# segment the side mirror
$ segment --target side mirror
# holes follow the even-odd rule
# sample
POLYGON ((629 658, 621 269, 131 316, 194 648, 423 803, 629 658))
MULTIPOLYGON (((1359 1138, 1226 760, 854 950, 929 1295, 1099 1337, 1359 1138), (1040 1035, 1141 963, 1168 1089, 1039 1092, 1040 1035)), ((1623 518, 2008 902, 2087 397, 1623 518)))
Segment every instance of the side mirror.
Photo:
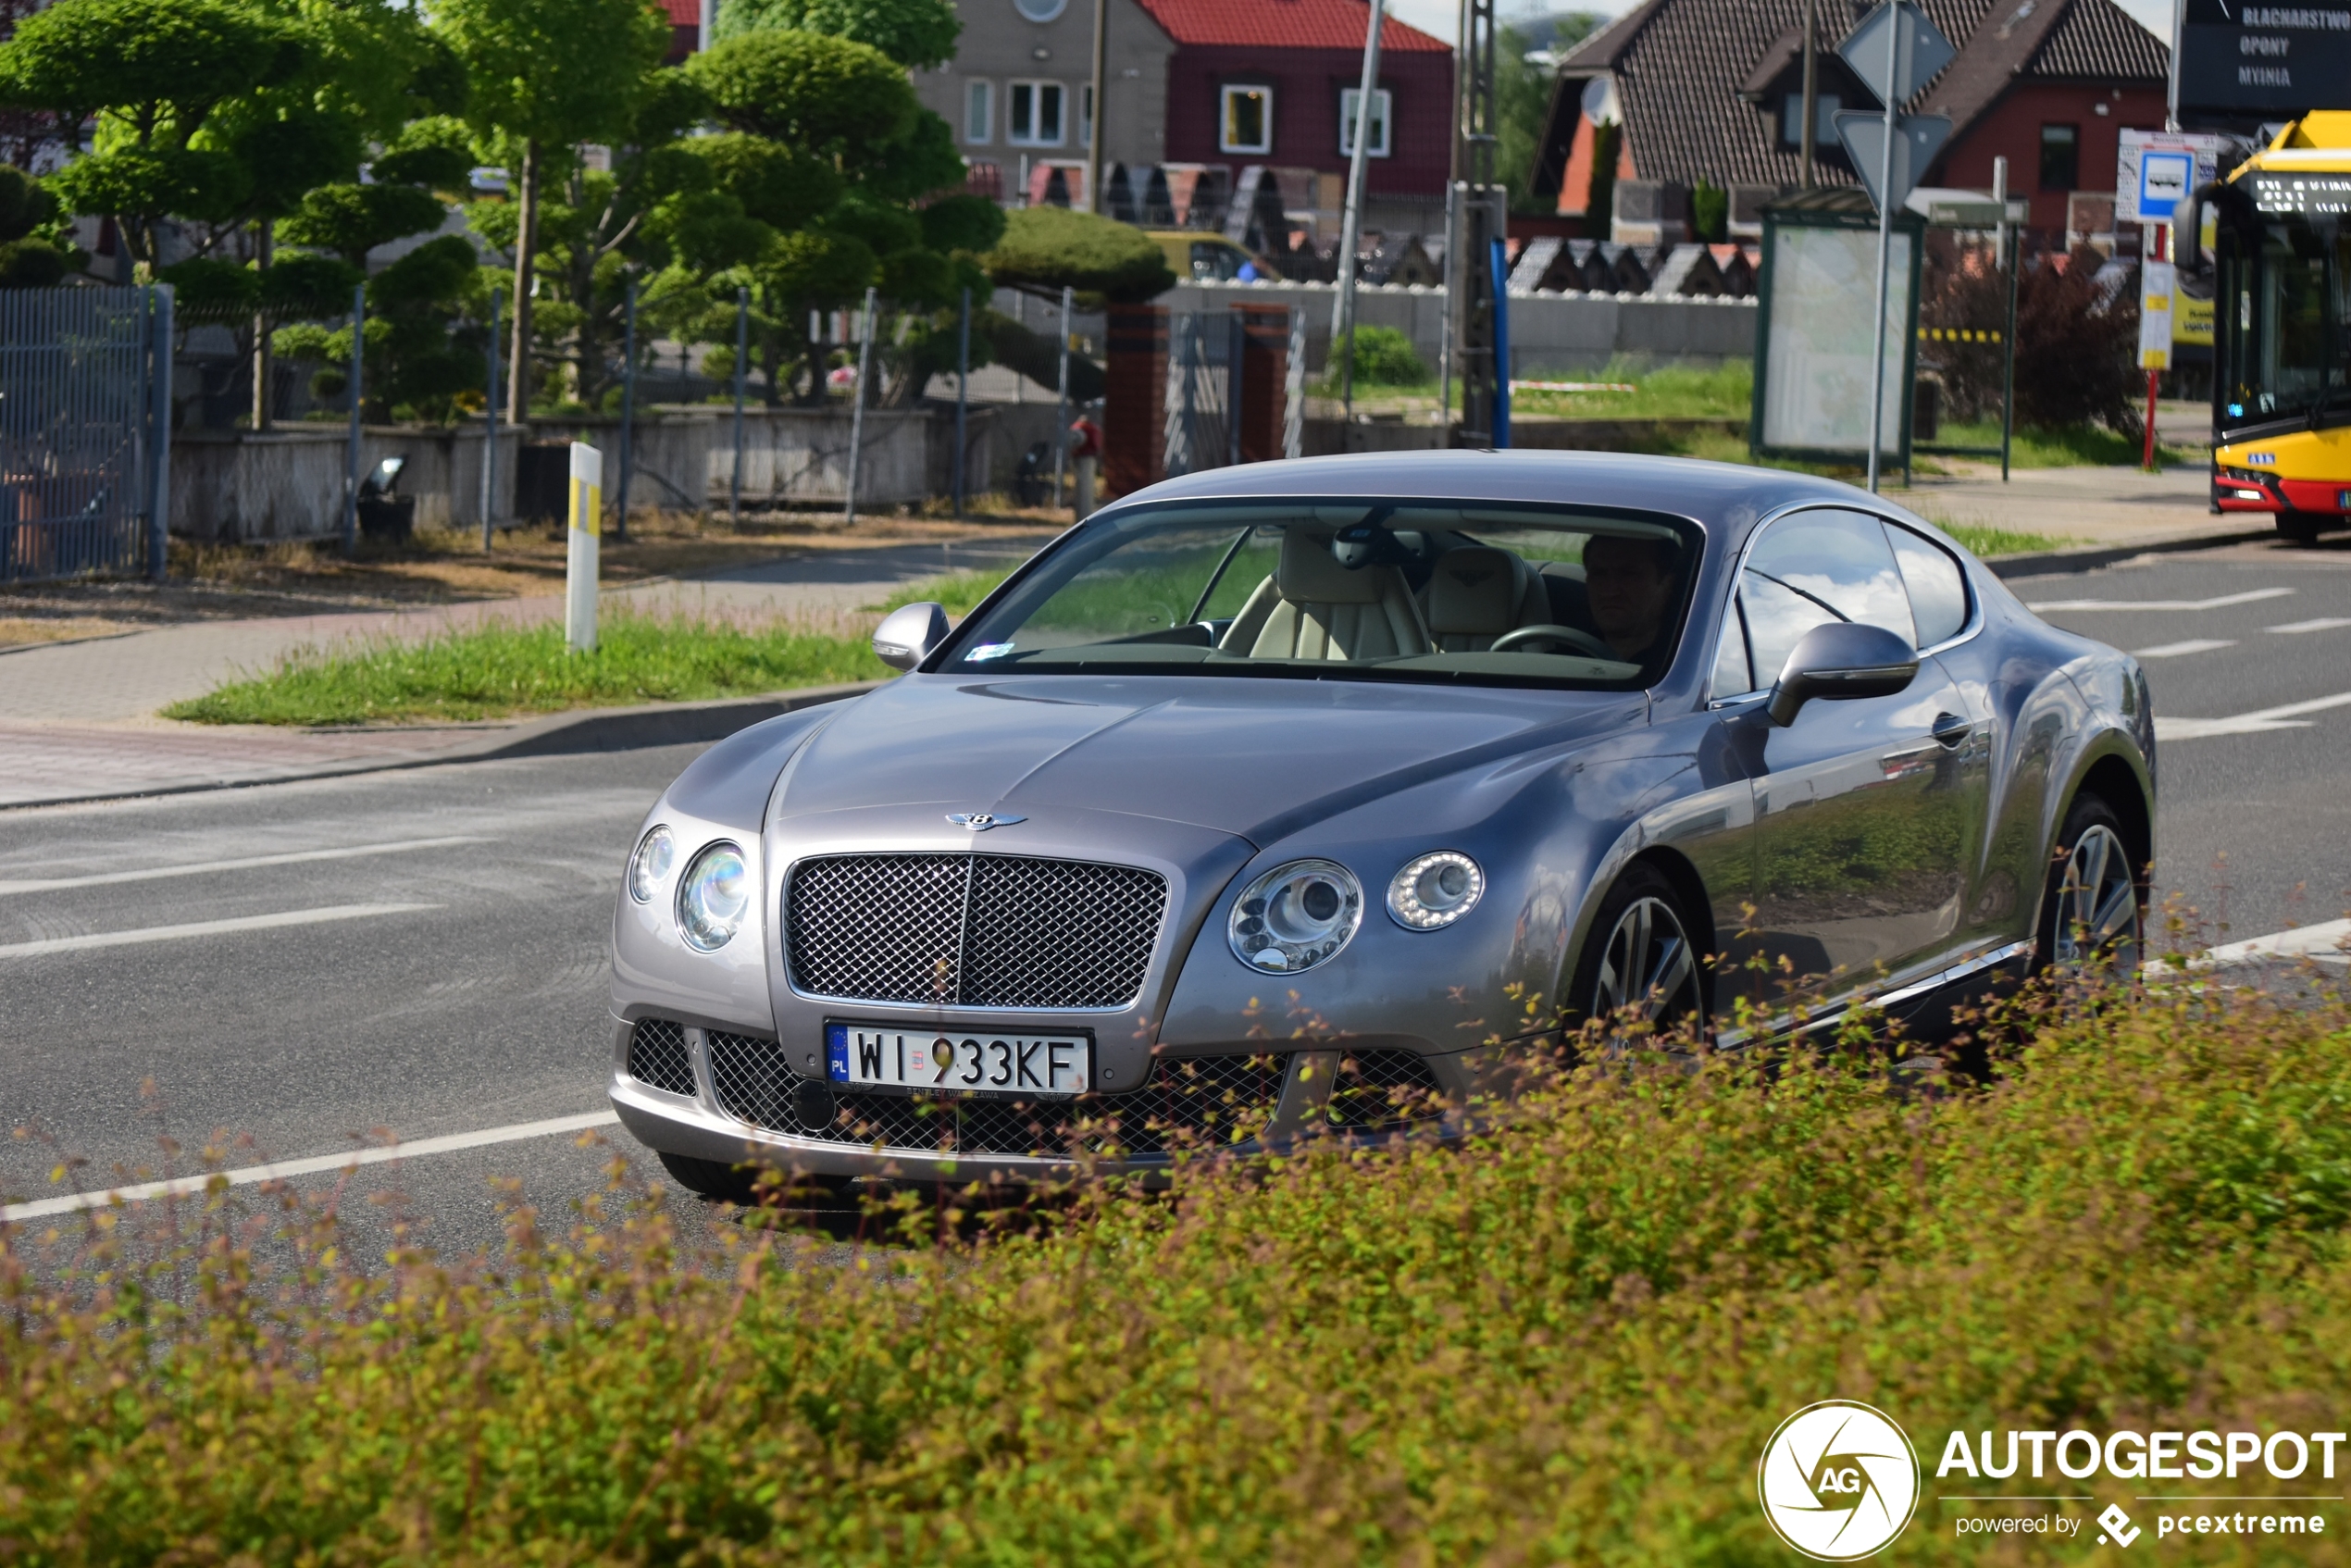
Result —
POLYGON ((1791 725, 1803 705, 1813 699, 1857 700, 1897 694, 1909 687, 1919 668, 1918 655, 1906 640, 1882 628, 1856 623, 1829 623, 1805 633, 1791 652, 1774 687, 1767 711, 1774 726, 1791 725))
POLYGON ((904 605, 888 615, 872 636, 873 652, 884 664, 902 671, 914 668, 947 638, 951 629, 946 613, 940 604, 925 602, 904 605))

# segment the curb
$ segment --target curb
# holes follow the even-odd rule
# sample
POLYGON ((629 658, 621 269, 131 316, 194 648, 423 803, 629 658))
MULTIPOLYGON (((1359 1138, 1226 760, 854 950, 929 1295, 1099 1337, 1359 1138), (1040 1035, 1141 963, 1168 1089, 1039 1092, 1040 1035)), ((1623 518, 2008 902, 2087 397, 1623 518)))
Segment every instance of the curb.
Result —
POLYGON ((2147 555, 2184 553, 2277 538, 2273 529, 2206 533, 2130 545, 2077 547, 1987 558, 1983 562, 1995 575, 2003 579, 2083 573, 2147 555))
POLYGON ((753 697, 562 713, 489 731, 477 740, 430 753, 355 758, 290 772, 240 778, 203 778, 7 803, 0 812, 153 798, 450 765, 519 758, 616 752, 721 740, 753 724, 807 707, 850 699, 875 690, 886 682, 873 681, 809 688, 753 697))

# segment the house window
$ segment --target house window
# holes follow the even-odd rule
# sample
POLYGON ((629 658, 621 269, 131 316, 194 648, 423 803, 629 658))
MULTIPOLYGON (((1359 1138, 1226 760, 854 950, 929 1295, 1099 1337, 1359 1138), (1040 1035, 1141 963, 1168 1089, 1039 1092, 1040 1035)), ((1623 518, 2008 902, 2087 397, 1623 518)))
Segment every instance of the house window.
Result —
POLYGON ((1010 83, 1007 142, 1018 145, 1059 146, 1064 142, 1064 87, 1058 82, 1029 81, 1010 83))
POLYGON ((1225 153, 1269 154, 1272 150, 1272 88, 1256 85, 1234 85, 1222 88, 1219 148, 1225 153))
MULTIPOLYGON (((1840 94, 1816 93, 1813 145, 1817 149, 1836 147, 1840 144, 1834 118, 1843 107, 1840 94)), ((1785 97, 1781 123, 1781 141, 1785 147, 1794 149, 1801 146, 1802 93, 1790 93, 1785 97)))
POLYGON ((1014 0, 1015 7, 1021 16, 1029 22, 1039 24, 1049 23, 1058 19, 1065 7, 1066 0, 1014 0))
POLYGON ((1082 148, 1091 148, 1093 108, 1093 88, 1090 82, 1080 85, 1078 116, 1076 130, 1078 145, 1082 148))
POLYGON ((988 81, 975 80, 967 82, 964 114, 964 139, 967 143, 983 144, 991 141, 993 119, 993 83, 988 81))
MULTIPOLYGON (((1390 153, 1389 130, 1391 116, 1391 92, 1386 89, 1377 89, 1372 95, 1370 130, 1367 156, 1387 157, 1390 153)), ((1343 89, 1340 95, 1339 137, 1339 156, 1351 158, 1354 147, 1354 134, 1360 109, 1361 89, 1343 89)))
POLYGON ((2039 170, 2039 188, 2044 191, 2070 193, 2078 188, 2079 162, 2079 128, 2073 124, 2043 124, 2040 129, 2039 170))

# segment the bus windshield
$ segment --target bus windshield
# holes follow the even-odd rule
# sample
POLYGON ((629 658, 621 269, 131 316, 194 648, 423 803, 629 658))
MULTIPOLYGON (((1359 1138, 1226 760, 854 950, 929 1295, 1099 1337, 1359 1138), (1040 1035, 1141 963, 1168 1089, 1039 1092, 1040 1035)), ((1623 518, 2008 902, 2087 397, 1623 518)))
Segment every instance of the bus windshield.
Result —
POLYGON ((2342 210, 2343 175, 2288 180, 2262 174, 2249 192, 2239 185, 2236 221, 2222 224, 2217 236, 2222 271, 2219 320, 2222 365, 2217 382, 2216 421, 2224 439, 2240 429, 2308 420, 2335 411, 2351 417, 2351 239, 2342 210))

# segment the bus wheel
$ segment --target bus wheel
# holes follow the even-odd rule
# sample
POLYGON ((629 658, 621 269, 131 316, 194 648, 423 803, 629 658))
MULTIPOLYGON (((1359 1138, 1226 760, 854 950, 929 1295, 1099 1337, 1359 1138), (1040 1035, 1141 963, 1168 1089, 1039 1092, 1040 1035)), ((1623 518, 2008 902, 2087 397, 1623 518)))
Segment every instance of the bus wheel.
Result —
POLYGON ((2316 541, 2320 531, 2322 520, 2319 515, 2306 512, 2286 511, 2277 514, 2275 521, 2276 531, 2282 538, 2297 544, 2309 544, 2316 541))

